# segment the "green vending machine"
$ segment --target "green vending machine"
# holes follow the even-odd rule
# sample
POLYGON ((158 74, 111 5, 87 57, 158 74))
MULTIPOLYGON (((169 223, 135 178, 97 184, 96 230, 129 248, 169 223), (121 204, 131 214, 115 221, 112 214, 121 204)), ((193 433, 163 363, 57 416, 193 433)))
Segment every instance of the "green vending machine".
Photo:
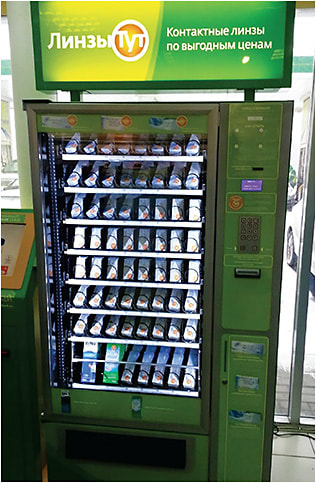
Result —
POLYGON ((42 407, 49 480, 57 481, 269 481, 270 471, 280 285, 284 222, 292 111, 292 102, 251 102, 219 104, 122 104, 38 103, 25 103, 29 123, 40 297, 44 402, 42 407))
POLYGON ((29 210, 2 210, 1 215, 1 373, 1 481, 41 481, 39 415, 35 347, 34 324, 34 295, 36 291, 36 275, 34 269, 35 253, 33 212, 29 210))
POLYGON ((43 383, 42 423, 44 428, 49 481, 269 481, 270 475, 282 252, 292 112, 292 102, 255 102, 255 89, 287 87, 291 85, 292 44, 295 2, 234 2, 166 1, 144 2, 112 2, 31 2, 36 84, 38 90, 71 90, 71 102, 65 103, 25 101, 29 130, 39 278, 43 383), (141 102, 124 102, 135 98, 135 90, 186 89, 186 101, 191 99, 188 89, 245 89, 245 102, 226 103, 178 102, 160 102, 154 91, 141 102), (109 103, 80 102, 81 91, 116 91, 126 89, 133 97, 107 97, 109 103))

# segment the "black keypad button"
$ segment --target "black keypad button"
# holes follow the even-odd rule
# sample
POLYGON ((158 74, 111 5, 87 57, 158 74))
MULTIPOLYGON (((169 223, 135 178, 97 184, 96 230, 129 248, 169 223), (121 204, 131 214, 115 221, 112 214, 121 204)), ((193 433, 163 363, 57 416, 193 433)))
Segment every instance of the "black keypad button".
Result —
POLYGON ((260 217, 245 216, 239 217, 239 252, 248 253, 258 253, 260 249, 260 217))

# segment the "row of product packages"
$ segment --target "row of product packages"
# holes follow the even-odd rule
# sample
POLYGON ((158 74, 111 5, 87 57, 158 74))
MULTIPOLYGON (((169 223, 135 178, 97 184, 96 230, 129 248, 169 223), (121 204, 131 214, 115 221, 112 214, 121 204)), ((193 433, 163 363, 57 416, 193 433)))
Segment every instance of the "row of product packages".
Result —
POLYGON ((155 136, 151 136, 144 134, 137 136, 130 134, 120 134, 114 135, 108 134, 104 136, 91 135, 90 140, 81 142, 81 135, 77 131, 64 147, 65 154, 97 154, 110 155, 114 154, 121 155, 129 155, 131 154, 140 156, 150 154, 158 156, 163 155, 177 156, 180 155, 192 156, 199 155, 200 151, 200 136, 195 134, 186 137, 184 134, 175 134, 171 137, 166 134, 159 134, 155 136))
POLYGON ((108 196, 100 194, 95 194, 93 198, 85 193, 77 193, 70 204, 70 217, 74 219, 82 219, 86 218, 92 220, 96 219, 115 220, 156 221, 183 221, 200 222, 202 218, 201 210, 202 206, 202 199, 193 199, 185 200, 181 198, 175 198, 171 199, 163 198, 145 198, 128 195, 124 197, 114 195, 108 196))
POLYGON ((155 282, 186 283, 199 284, 201 281, 201 262, 198 260, 168 260, 161 258, 152 259, 150 258, 129 258, 92 256, 78 256, 72 258, 73 265, 69 267, 69 274, 73 273, 75 279, 126 281, 155 282))
POLYGON ((199 305, 199 290, 184 290, 174 289, 172 290, 143 288, 139 289, 132 287, 112 287, 81 285, 78 289, 73 286, 74 296, 73 294, 72 305, 76 308, 106 309, 113 310, 131 310, 160 312, 191 313, 197 313, 199 305))
POLYGON ((198 319, 169 319, 165 318, 127 317, 98 315, 80 314, 77 319, 72 322, 72 331, 73 335, 78 336, 106 337, 139 338, 149 340, 161 340, 177 342, 182 340, 189 343, 197 341, 198 331, 198 319))
POLYGON ((194 163, 178 162, 174 163, 164 162, 159 162, 156 166, 153 161, 147 161, 140 163, 130 162, 118 162, 102 163, 96 160, 91 167, 90 161, 78 161, 77 164, 69 169, 66 175, 66 185, 70 187, 77 187, 81 186, 91 188, 101 187, 106 188, 139 188, 143 189, 150 188, 161 189, 165 188, 194 190, 200 188, 201 166, 202 163, 194 163))
MULTIPOLYGON (((112 250, 135 251, 176 252, 199 253, 201 245, 201 230, 195 230, 174 229, 170 230, 165 229, 131 228, 105 228, 95 227, 91 228, 87 227, 78 226, 74 229, 70 229, 68 234, 69 246, 75 249, 112 250)), ((47 246, 51 247, 51 236, 50 227, 47 228, 47 246)))
MULTIPOLYGON (((106 344, 105 352, 105 356, 100 355, 100 349, 102 352, 104 344, 100 344, 90 341, 83 343, 83 359, 87 358, 89 360, 75 364, 81 365, 80 383, 99 383, 101 375, 103 384, 115 384, 122 383, 128 385, 166 387, 177 389, 195 390, 197 383, 199 362, 197 349, 191 349, 149 346, 133 345, 127 353, 127 346, 122 344, 106 344), (93 361, 93 359, 99 360, 104 357, 104 362, 98 363, 93 361), (102 367, 98 375, 97 366, 102 367)), ((76 380, 76 370, 73 378, 76 380)))

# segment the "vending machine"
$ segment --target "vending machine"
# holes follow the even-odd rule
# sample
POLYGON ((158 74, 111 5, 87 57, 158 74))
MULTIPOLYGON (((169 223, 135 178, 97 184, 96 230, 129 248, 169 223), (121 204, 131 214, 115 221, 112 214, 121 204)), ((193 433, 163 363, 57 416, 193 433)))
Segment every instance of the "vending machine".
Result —
POLYGON ((269 481, 283 237, 292 109, 292 102, 260 102, 216 104, 139 104, 43 103, 25 102, 29 127, 40 296, 42 359, 44 401, 41 409, 45 435, 49 479, 55 481, 269 481))

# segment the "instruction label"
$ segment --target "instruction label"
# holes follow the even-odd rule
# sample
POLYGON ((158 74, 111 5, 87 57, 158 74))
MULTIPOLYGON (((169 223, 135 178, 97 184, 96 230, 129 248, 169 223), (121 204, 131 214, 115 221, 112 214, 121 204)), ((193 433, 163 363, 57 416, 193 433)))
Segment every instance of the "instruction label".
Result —
POLYGON ((251 355, 262 356, 264 355, 264 345, 259 343, 254 343, 243 341, 232 341, 231 344, 231 349, 232 353, 241 354, 251 355))
POLYGON ((236 386, 237 390, 243 390, 258 391, 259 387, 259 378, 246 376, 237 375, 236 378, 236 386))

